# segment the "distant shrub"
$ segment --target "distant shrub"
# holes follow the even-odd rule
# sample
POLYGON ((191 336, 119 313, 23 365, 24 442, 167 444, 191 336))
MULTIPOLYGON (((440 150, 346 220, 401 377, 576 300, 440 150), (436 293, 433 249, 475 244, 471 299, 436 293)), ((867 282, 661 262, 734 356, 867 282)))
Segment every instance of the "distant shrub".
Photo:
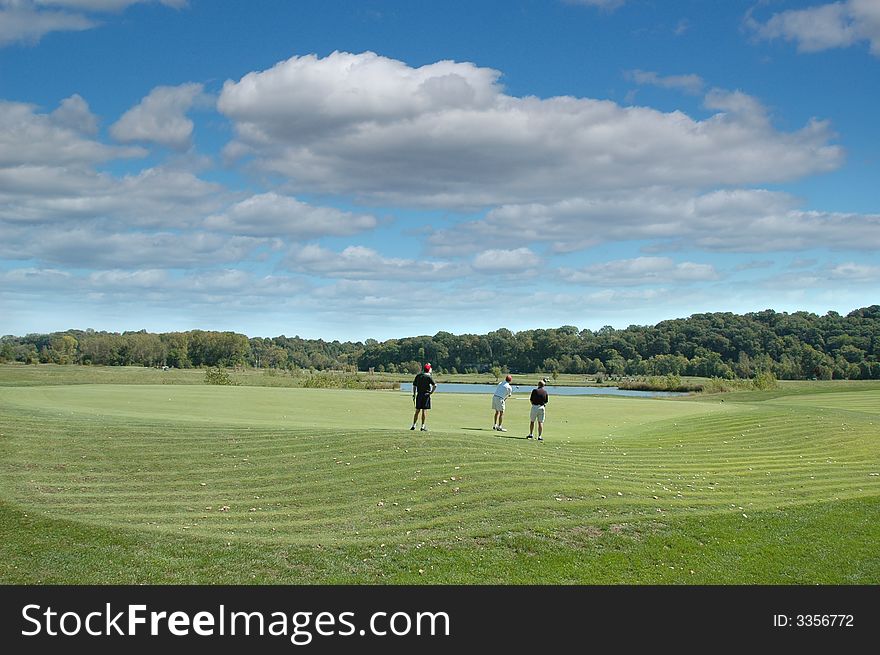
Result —
POLYGON ((757 390, 770 390, 778 388, 778 382, 776 377, 771 371, 766 371, 757 374, 753 381, 754 388, 757 390))
POLYGON ((702 392, 707 394, 737 391, 762 390, 771 390, 778 387, 778 383, 774 374, 768 371, 757 374, 754 379, 727 379, 716 377, 711 378, 702 385, 702 392))
POLYGON ((621 380, 618 385, 620 389, 644 391, 664 391, 685 392, 698 391, 702 388, 698 385, 691 385, 683 383, 679 375, 675 374, 670 374, 663 376, 651 376, 637 380, 621 380))
POLYGON ((303 377, 299 385, 306 388, 331 388, 354 389, 398 389, 400 385, 398 382, 383 381, 370 377, 362 378, 361 376, 348 374, 327 372, 319 372, 303 377))
POLYGON ((713 377, 702 384, 702 392, 706 394, 723 393, 745 388, 743 385, 744 380, 730 380, 718 377, 713 377))
POLYGON ((236 384, 225 369, 218 366, 218 367, 211 368, 206 370, 205 379, 205 384, 216 385, 234 385, 236 384))
POLYGON ((679 390, 682 386, 680 375, 671 373, 667 374, 663 380, 665 390, 672 391, 679 390))

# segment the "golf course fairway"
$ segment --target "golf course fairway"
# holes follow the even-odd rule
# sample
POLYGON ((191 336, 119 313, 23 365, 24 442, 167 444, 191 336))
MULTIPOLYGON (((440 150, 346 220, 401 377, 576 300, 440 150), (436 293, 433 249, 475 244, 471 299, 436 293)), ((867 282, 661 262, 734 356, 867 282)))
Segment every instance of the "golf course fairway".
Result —
POLYGON ((529 403, 525 397, 508 401, 504 434, 492 431, 490 397, 451 393, 435 395, 427 432, 409 431, 413 410, 410 396, 401 392, 193 385, 86 384, 0 387, 0 581, 7 583, 302 583, 835 584, 877 584, 880 577, 880 387, 836 393, 737 393, 727 397, 656 399, 552 395, 543 444, 526 439, 529 403))

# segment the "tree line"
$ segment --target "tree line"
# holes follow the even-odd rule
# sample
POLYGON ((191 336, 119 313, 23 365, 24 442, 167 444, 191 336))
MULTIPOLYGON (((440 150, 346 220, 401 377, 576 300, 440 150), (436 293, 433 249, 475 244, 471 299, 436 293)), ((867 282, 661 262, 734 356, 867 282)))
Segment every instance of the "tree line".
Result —
POLYGON ((250 338, 239 333, 197 330, 156 334, 144 331, 119 333, 76 330, 0 338, 0 361, 47 362, 66 364, 166 366, 181 368, 215 366, 296 369, 368 371, 415 374, 426 360, 440 373, 483 373, 497 368, 516 373, 534 372, 625 375, 676 375, 747 379, 765 371, 781 379, 880 379, 880 305, 871 305, 843 316, 833 311, 821 316, 807 312, 706 313, 661 322, 653 326, 605 327, 595 331, 569 326, 513 332, 504 328, 484 334, 453 334, 448 332, 382 341, 345 342, 295 337, 250 338))

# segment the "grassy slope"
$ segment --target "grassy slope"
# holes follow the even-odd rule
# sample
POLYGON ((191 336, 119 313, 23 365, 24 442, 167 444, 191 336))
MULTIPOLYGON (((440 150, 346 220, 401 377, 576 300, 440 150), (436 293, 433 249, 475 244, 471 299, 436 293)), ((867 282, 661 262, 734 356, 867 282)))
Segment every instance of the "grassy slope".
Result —
POLYGON ((0 389, 0 556, 0 580, 7 582, 488 582, 877 583, 880 579, 876 551, 880 489, 877 431, 880 396, 876 390, 808 397, 730 394, 731 402, 662 401, 618 398, 553 398, 548 409, 548 443, 538 444, 515 438, 527 422, 527 403, 511 402, 506 422, 513 432, 503 436, 485 428, 491 415, 487 398, 461 395, 437 396, 429 434, 408 432, 411 404, 406 394, 328 390, 110 385, 0 389))
POLYGON ((349 584, 353 583, 468 584, 876 584, 880 578, 876 556, 880 502, 876 497, 758 512, 747 520, 737 515, 682 517, 661 524, 629 525, 618 531, 594 527, 569 540, 555 540, 530 534, 500 535, 490 540, 469 540, 454 546, 425 546, 418 550, 357 545, 337 547, 228 542, 171 534, 161 538, 139 531, 99 527, 36 515, 0 502, 0 535, 3 557, 0 561, 0 581, 23 584, 349 584), (845 547, 839 538, 842 526, 846 528, 845 547))

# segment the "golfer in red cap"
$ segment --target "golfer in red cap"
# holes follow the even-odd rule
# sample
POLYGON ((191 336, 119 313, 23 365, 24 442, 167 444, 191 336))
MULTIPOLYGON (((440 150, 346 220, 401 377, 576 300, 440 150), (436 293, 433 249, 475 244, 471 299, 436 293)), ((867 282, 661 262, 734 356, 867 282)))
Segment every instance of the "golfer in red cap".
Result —
POLYGON ((418 416, 421 410, 421 431, 427 431, 426 418, 427 411, 431 409, 431 395, 437 387, 431 375, 431 363, 425 363, 422 371, 417 374, 413 382, 413 399, 415 406, 415 411, 412 424, 410 430, 415 430, 418 416))

